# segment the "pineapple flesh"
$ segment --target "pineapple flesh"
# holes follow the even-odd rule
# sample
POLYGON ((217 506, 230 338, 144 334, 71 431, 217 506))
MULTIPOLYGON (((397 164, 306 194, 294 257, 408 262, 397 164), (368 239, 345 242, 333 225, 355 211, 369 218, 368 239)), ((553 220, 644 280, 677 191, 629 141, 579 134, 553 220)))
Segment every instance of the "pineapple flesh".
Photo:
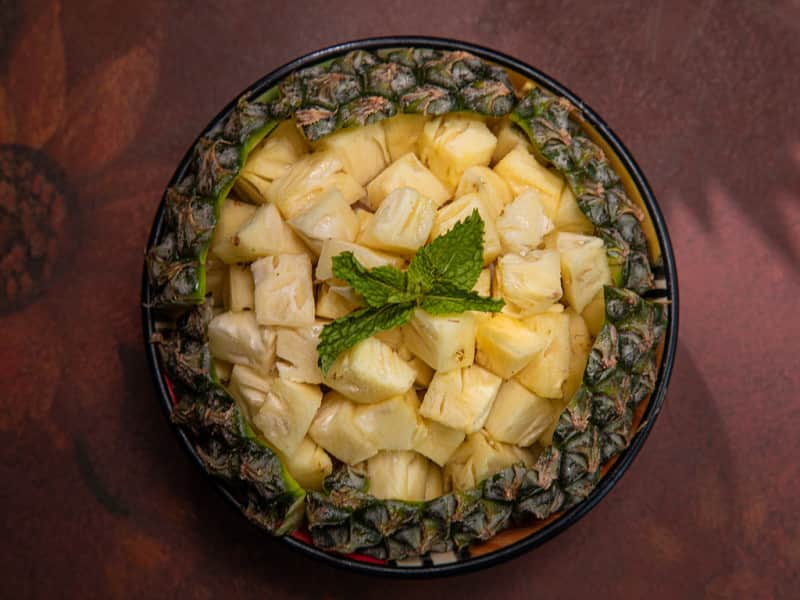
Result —
POLYGON ((364 405, 360 405, 355 408, 354 419, 356 426, 363 436, 381 450, 408 450, 412 448, 412 444, 417 424, 417 414, 419 403, 415 390, 410 390, 403 395, 394 397, 379 403, 364 405))
POLYGON ((509 204, 504 209, 496 222, 496 227, 503 251, 507 253, 516 253, 524 255, 539 247, 545 235, 552 231, 554 226, 552 221, 547 217, 537 192, 533 190, 527 190, 518 196, 509 204))
POLYGON ((582 312, 598 292, 602 290, 605 285, 611 285, 611 275, 606 255, 605 246, 601 238, 566 232, 559 232, 556 238, 556 246, 560 255, 565 299, 578 313, 582 312))
POLYGON ((368 184, 366 204, 373 210, 377 210, 386 197, 393 191, 400 188, 410 187, 416 190, 423 196, 432 200, 437 208, 449 200, 452 194, 434 174, 420 162, 416 155, 410 152, 397 159, 368 184))
POLYGON ((403 328, 403 338, 407 349, 439 373, 470 366, 474 361, 476 324, 474 315, 470 313, 463 313, 455 315, 434 316, 418 308, 411 319, 403 328))
POLYGON ((288 381, 281 378, 274 378, 257 413, 252 416, 253 424, 275 448, 287 455, 294 454, 305 437, 321 403, 322 395, 319 386, 288 381))
POLYGON ((236 312, 229 311, 218 315, 211 320, 207 329, 209 350, 214 357, 235 364, 245 365, 263 373, 268 373, 274 364, 275 356, 275 333, 271 329, 260 327, 252 311, 236 312))
POLYGON ((403 255, 413 255, 428 239, 436 217, 436 208, 434 202, 421 195, 416 189, 406 187, 395 190, 386 197, 371 219, 359 241, 363 244, 373 248, 403 255))
POLYGON ((549 426, 554 419, 554 412, 550 402, 546 399, 542 398, 531 392, 518 382, 512 379, 504 382, 499 391, 485 425, 485 429, 495 440, 524 447, 531 446, 549 426))
POLYGON ((463 369, 436 373, 431 381, 420 408, 421 416, 451 428, 468 433, 473 433, 483 427, 502 382, 501 378, 477 365, 473 365, 463 369))
POLYGON ((466 435, 463 431, 451 428, 432 420, 421 418, 417 424, 413 440, 413 449, 428 458, 439 466, 444 466, 464 440, 466 435))
POLYGON ((327 281, 334 280, 332 258, 344 252, 351 252, 362 265, 369 269, 385 265, 400 268, 405 264, 404 259, 398 256, 375 250, 362 245, 340 240, 333 239, 324 241, 316 268, 315 277, 317 281, 327 281))
POLYGON ((545 213, 550 220, 554 221, 557 215, 562 191, 564 187, 564 182, 562 178, 539 163, 533 155, 520 146, 516 146, 494 167, 494 172, 504 179, 516 196, 528 189, 533 189, 538 193, 544 207, 545 213))
POLYGON ((225 288, 225 306, 227 310, 235 312, 250 311, 254 310, 254 282, 252 274, 249 268, 236 264, 232 264, 227 271, 227 280, 225 288))
POLYGON ((520 448, 494 440, 487 432, 482 430, 467 436, 463 444, 458 448, 444 468, 444 488, 451 490, 464 490, 472 488, 491 475, 514 464, 533 465, 537 454, 532 450, 520 448))
POLYGON ((238 249, 234 239, 238 231, 256 212, 258 207, 230 198, 223 203, 212 238, 210 247, 213 255, 226 263, 236 262, 238 249))
POLYGON ((517 319, 500 313, 482 320, 477 329, 476 338, 476 363, 482 366, 504 379, 509 379, 522 370, 545 345, 547 340, 540 334, 527 327, 524 323, 517 319))
POLYGON ((562 387, 569 374, 570 360, 570 347, 569 316, 564 312, 557 313, 550 312, 537 315, 526 320, 526 324, 538 333, 547 339, 546 345, 515 378, 530 391, 542 397, 554 399, 562 398, 563 392, 562 387))
POLYGON ((508 254, 501 256, 498 260, 496 268, 498 286, 501 297, 516 308, 521 315, 530 315, 543 312, 555 304, 562 296, 562 291, 559 253, 554 250, 534 250, 526 255, 508 254))
POLYGON ((458 223, 470 216, 474 211, 478 211, 484 223, 483 256, 484 264, 489 264, 500 254, 501 250, 500 242, 495 225, 495 221, 491 216, 490 212, 477 193, 471 193, 460 197, 438 210, 431 232, 431 239, 441 236, 451 229, 458 223))
POLYGON ((512 201, 512 195, 509 187, 502 178, 489 168, 484 166, 474 166, 466 169, 460 179, 455 194, 455 198, 474 193, 478 195, 490 213, 491 219, 496 219, 506 205, 512 201))
POLYGON ((382 451, 368 460, 366 468, 369 479, 369 492, 378 499, 395 499, 415 502, 428 499, 434 493, 441 490, 441 475, 437 478, 438 466, 430 464, 425 457, 412 451, 382 451), (428 479, 433 479, 429 484, 428 479))
POLYGON ((365 185, 386 167, 390 159, 384 129, 381 122, 360 127, 343 129, 325 137, 316 144, 317 151, 328 151, 339 156, 346 171, 361 185, 365 185))
POLYGON ((400 114, 393 117, 382 121, 385 134, 386 144, 392 162, 409 153, 415 152, 419 138, 425 125, 428 120, 427 116, 419 114, 400 114))
POLYGON ((324 282, 319 288, 316 305, 316 313, 317 317, 327 319, 336 319, 346 315, 360 307, 361 303, 356 299, 350 296, 341 294, 324 282))
POLYGON ((255 312, 258 323, 265 325, 274 325, 292 327, 310 326, 314 324, 315 316, 314 298, 310 258, 305 254, 287 254, 266 257, 254 262, 251 267, 255 285, 255 312))
POLYGON ((332 456, 349 465, 355 465, 377 454, 378 450, 377 446, 365 437, 355 424, 355 404, 337 392, 331 391, 326 394, 319 409, 312 422, 308 433, 312 440, 332 456))
POLYGON ((282 327, 276 328, 276 366, 279 374, 282 378, 292 381, 315 384, 322 384, 322 374, 318 364, 318 358, 317 347, 320 335, 325 323, 317 321, 314 325, 306 327, 288 328, 282 327))
POLYGON ((313 250, 316 255, 320 254, 324 241, 332 239, 342 240, 351 242, 355 240, 359 230, 359 222, 355 213, 340 191, 332 187, 316 197, 308 209, 289 220, 288 224, 306 243, 313 250))
POLYGON ((289 472, 301 487, 307 490, 322 491, 324 478, 331 474, 333 467, 331 459, 324 449, 318 445, 309 437, 305 437, 301 442, 296 451, 290 454, 278 453, 279 457, 289 472))

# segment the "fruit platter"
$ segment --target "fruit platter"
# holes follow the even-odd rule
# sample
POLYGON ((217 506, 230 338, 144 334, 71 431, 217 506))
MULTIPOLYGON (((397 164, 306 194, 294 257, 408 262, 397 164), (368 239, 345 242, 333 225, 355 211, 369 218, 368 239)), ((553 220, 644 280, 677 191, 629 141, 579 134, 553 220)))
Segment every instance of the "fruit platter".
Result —
POLYGON ((147 351, 163 406, 191 455, 248 520, 264 531, 326 561, 363 571, 418 575, 442 574, 491 564, 542 543, 579 518, 608 492, 641 447, 663 402, 677 337, 677 287, 669 239, 648 185, 626 150, 600 119, 571 93, 536 70, 484 48, 429 38, 375 39, 336 46, 294 61, 256 83, 223 110, 192 146, 166 189, 146 252, 142 302, 147 351))

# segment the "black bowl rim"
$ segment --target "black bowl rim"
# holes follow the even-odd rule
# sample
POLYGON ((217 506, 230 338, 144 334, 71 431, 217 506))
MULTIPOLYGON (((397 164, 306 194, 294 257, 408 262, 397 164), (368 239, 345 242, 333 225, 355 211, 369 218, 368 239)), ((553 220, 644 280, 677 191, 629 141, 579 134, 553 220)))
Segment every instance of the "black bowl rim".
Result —
MULTIPOLYGON (((449 50, 463 50, 517 72, 571 101, 617 155, 634 182, 648 210, 660 244, 667 287, 669 322, 665 337, 664 350, 656 385, 636 435, 589 497, 543 528, 516 542, 484 555, 441 565, 425 564, 419 567, 391 567, 354 560, 342 555, 323 551, 307 543, 288 536, 279 539, 291 548, 333 566, 364 574, 404 578, 431 578, 472 572, 507 561, 539 546, 562 532, 582 518, 605 497, 631 465, 648 436, 663 405, 674 362, 677 345, 679 312, 678 283, 673 249, 663 216, 644 174, 623 143, 594 111, 571 91, 541 71, 503 53, 471 43, 444 38, 420 36, 387 36, 348 41, 316 50, 287 63, 250 85, 225 107, 202 131, 208 131, 226 117, 236 105, 236 99, 245 94, 252 98, 268 89, 291 72, 354 50, 369 50, 398 46, 413 46, 449 50)), ((185 432, 169 420, 172 405, 154 346, 148 342, 153 330, 153 312, 149 306, 150 288, 145 267, 142 278, 142 314, 145 349, 152 376, 166 417, 193 460, 219 491, 241 512, 243 508, 221 482, 207 474, 200 459, 185 432)), ((146 247, 153 247, 160 234, 163 222, 164 200, 162 196, 146 247)), ((169 186, 175 185, 183 175, 190 161, 192 150, 190 146, 169 182, 169 186)))

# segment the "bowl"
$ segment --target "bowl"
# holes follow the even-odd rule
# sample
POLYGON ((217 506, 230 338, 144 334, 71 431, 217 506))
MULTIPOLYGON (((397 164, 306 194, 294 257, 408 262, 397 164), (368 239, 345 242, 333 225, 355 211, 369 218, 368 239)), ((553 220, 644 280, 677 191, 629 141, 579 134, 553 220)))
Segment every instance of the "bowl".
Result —
MULTIPOLYGON (((253 98, 263 93, 291 73, 355 50, 378 50, 382 48, 413 47, 466 52, 505 68, 515 77, 526 78, 541 87, 569 100, 582 116, 584 130, 604 151, 624 183, 627 193, 645 208, 662 259, 654 269, 656 286, 647 296, 665 303, 668 322, 659 355, 655 387, 648 401, 642 402, 637 412, 633 435, 627 448, 608 463, 599 482, 587 498, 571 508, 528 526, 507 529, 487 541, 471 546, 460 552, 449 552, 396 561, 386 561, 358 554, 340 554, 324 551, 312 545, 308 533, 301 530, 279 538, 289 548, 331 565, 362 573, 401 577, 426 577, 450 575, 482 569, 510 559, 539 546, 574 524, 596 506, 610 491, 626 471, 642 448, 662 408, 675 356, 678 327, 678 290, 673 251, 661 211, 643 173, 621 141, 592 109, 567 88, 539 70, 494 50, 458 41, 426 37, 385 37, 346 42, 309 53, 273 71, 241 92, 203 129, 202 135, 219 126, 236 107, 238 97, 253 98)), ((152 307, 153 291, 145 268, 142 286, 142 314, 146 353, 160 404, 168 419, 173 410, 174 396, 171 385, 151 338, 157 329, 157 314, 152 307)), ((162 197, 148 240, 148 250, 157 244, 164 228, 165 204, 162 197)), ((204 473, 203 463, 186 431, 170 422, 183 446, 204 473)), ((244 507, 234 491, 220 480, 209 476, 211 482, 237 510, 244 513, 244 507)), ((182 179, 190 164, 192 153, 191 148, 180 162, 169 184, 174 186, 182 179)))

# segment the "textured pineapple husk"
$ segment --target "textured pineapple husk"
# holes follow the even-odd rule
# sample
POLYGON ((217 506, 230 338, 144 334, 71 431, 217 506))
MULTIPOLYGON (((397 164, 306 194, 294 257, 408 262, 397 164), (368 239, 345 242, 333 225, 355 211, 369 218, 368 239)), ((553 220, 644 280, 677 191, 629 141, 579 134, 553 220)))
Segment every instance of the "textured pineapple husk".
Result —
POLYGON ((665 331, 667 310, 638 296, 654 286, 641 225, 642 212, 628 197, 601 149, 580 131, 580 113, 567 101, 536 87, 518 102, 505 70, 465 53, 416 48, 394 48, 370 52, 359 50, 292 74, 256 99, 242 98, 227 119, 197 141, 189 166, 179 184, 168 189, 164 201, 164 233, 146 255, 152 307, 171 313, 184 311, 173 327, 152 336, 178 400, 170 418, 190 432, 197 454, 208 472, 225 481, 242 504, 247 518, 277 536, 299 527, 305 517, 314 545, 337 552, 360 552, 388 560, 455 549, 490 538, 510 524, 545 518, 583 501, 596 486, 602 465, 626 448, 632 437, 634 408, 654 391, 657 369, 655 348, 665 331), (237 405, 213 376, 205 329, 212 315, 205 288, 205 259, 220 209, 250 151, 283 120, 293 117, 304 135, 312 141, 343 127, 360 126, 403 112, 436 115, 462 110, 491 116, 509 115, 529 136, 539 157, 565 176, 582 209, 605 242, 615 286, 605 288, 606 321, 591 350, 583 382, 559 418, 551 446, 544 449, 534 466, 514 465, 486 479, 475 488, 420 503, 379 500, 368 494, 365 475, 342 465, 326 480, 323 492, 304 492, 273 453, 254 433, 237 405))

